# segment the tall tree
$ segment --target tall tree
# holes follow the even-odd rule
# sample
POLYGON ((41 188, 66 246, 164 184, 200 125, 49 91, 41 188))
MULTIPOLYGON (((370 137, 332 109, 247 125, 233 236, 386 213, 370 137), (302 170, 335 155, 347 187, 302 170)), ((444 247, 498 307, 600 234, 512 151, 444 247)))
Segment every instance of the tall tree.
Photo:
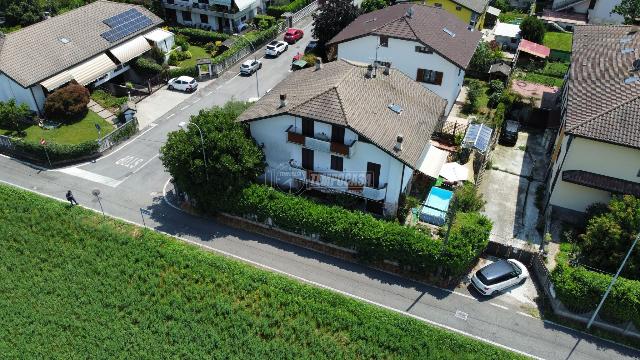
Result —
POLYGON ((636 24, 640 22, 640 0, 623 0, 613 8, 612 13, 618 14, 624 17, 625 24, 636 24))
POLYGON ((320 11, 313 14, 314 25, 313 32, 314 37, 323 45, 339 33, 343 29, 359 16, 360 10, 355 6, 351 0, 328 0, 321 6, 320 11))
POLYGON ((231 199, 258 177, 264 173, 265 165, 263 152, 249 135, 245 125, 236 122, 236 118, 249 106, 242 102, 229 102, 223 107, 216 107, 210 110, 202 110, 198 115, 191 117, 191 123, 187 129, 169 133, 167 142, 160 150, 162 162, 172 176, 179 188, 195 199, 201 209, 220 209, 222 204, 231 199), (202 144, 198 127, 202 132, 204 144, 202 144), (206 156, 206 165, 203 154, 203 145, 206 156))
POLYGON ((35 23, 41 20, 43 11, 38 0, 18 0, 10 2, 5 11, 5 17, 7 25, 12 26, 18 25, 25 26, 35 23))
POLYGON ((534 16, 527 16, 522 22, 520 26, 522 38, 537 43, 541 44, 543 41, 546 32, 544 23, 538 18, 534 16))
POLYGON ((385 7, 389 6, 389 0, 364 0, 361 4, 361 9, 363 13, 367 13, 384 8, 385 7))

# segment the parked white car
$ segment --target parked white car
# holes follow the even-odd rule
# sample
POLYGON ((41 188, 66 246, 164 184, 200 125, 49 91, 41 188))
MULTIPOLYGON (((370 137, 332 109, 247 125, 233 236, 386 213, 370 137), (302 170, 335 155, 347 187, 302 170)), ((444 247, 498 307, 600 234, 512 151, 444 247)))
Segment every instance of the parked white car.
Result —
POLYGON ((266 55, 269 56, 277 57, 288 49, 288 45, 286 42, 273 40, 275 41, 273 41, 267 45, 265 52, 266 55))
POLYGON ((196 90, 198 86, 198 82, 194 78, 186 76, 181 76, 177 78, 173 78, 168 81, 168 90, 174 90, 172 89, 188 92, 192 92, 196 90))
POLYGON ((242 64, 240 68, 240 74, 245 75, 251 75, 262 67, 262 63, 259 60, 253 59, 252 60, 248 60, 243 63, 242 64))
POLYGON ((483 295, 493 295, 498 292, 517 284, 523 284, 526 280, 529 274, 524 264, 514 259, 500 260, 490 264, 482 268, 475 273, 471 279, 472 285, 483 295))

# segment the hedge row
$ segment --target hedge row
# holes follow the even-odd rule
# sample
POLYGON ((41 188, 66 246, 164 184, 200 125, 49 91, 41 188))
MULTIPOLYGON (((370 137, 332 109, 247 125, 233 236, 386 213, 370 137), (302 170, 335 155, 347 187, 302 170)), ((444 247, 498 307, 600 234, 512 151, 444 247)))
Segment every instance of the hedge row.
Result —
POLYGON ((26 157, 42 163, 47 163, 47 153, 50 161, 53 163, 66 160, 74 159, 78 159, 96 154, 100 145, 95 141, 89 141, 78 144, 71 145, 52 143, 48 143, 46 146, 46 154, 45 149, 40 143, 31 142, 22 140, 13 139, 12 141, 15 147, 15 151, 22 154, 26 157))
POLYGON ((135 70, 148 75, 153 75, 157 74, 161 72, 163 68, 161 65, 150 59, 142 57, 140 57, 132 64, 135 70))
POLYGON ((294 13, 300 10, 312 2, 314 0, 295 0, 290 3, 286 5, 276 6, 271 6, 267 8, 267 14, 274 17, 279 18, 286 12, 294 13))
MULTIPOLYGON (((601 298, 612 279, 610 275, 590 271, 582 267, 572 267, 564 262, 559 262, 551 275, 557 297, 569 309, 577 313, 587 313, 595 310, 601 298)), ((606 321, 619 324, 631 320, 637 328, 640 328, 640 281, 630 280, 619 277, 598 315, 606 321)))
POLYGON ((213 64, 217 64, 221 63, 249 45, 249 41, 256 48, 266 41, 276 37, 278 35, 280 28, 280 21, 273 26, 266 30, 250 32, 245 35, 242 39, 238 39, 230 48, 212 59, 213 64))
POLYGON ((376 261, 387 260, 394 261, 415 271, 435 273, 441 266, 444 274, 455 276, 463 274, 477 258, 486 245, 491 227, 490 221, 480 214, 466 214, 458 217, 452 228, 450 240, 447 245, 414 228, 387 221, 377 219, 369 214, 351 211, 335 206, 329 206, 316 203, 303 197, 286 194, 264 185, 252 185, 241 192, 238 201, 229 201, 223 210, 242 216, 257 215, 257 220, 263 222, 270 219, 278 228, 305 235, 318 234, 322 241, 356 250, 361 258, 366 261, 376 261))
POLYGON ((205 44, 210 42, 223 41, 231 37, 230 35, 222 33, 200 29, 195 28, 177 27, 169 28, 173 33, 185 36, 190 43, 201 46, 205 44))
POLYGON ((174 78, 182 76, 198 77, 199 72, 196 66, 192 66, 194 67, 184 67, 172 68, 168 70, 168 77, 170 78, 174 78))

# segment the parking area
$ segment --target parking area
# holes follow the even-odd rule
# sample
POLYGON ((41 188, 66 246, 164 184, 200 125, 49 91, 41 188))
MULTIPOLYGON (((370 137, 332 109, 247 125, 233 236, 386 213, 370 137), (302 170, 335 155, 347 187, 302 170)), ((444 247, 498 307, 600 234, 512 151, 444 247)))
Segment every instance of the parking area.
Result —
POLYGON ((547 148, 553 140, 553 131, 531 130, 529 131, 520 131, 517 142, 514 146, 505 146, 498 144, 491 154, 490 169, 487 169, 479 189, 487 202, 483 211, 494 223, 491 235, 491 240, 519 248, 538 246, 542 240, 542 236, 536 228, 539 212, 535 204, 536 190, 543 182, 548 163, 547 148))

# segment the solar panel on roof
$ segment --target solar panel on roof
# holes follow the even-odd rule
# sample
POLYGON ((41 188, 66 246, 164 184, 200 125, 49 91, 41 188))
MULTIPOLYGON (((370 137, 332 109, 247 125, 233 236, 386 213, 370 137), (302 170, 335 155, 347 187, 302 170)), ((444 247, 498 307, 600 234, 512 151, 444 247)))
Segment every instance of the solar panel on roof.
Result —
POLYGON ((152 20, 135 9, 131 9, 102 21, 108 25, 111 29, 101 34, 101 36, 111 43, 121 39, 146 27, 153 24, 152 20))

